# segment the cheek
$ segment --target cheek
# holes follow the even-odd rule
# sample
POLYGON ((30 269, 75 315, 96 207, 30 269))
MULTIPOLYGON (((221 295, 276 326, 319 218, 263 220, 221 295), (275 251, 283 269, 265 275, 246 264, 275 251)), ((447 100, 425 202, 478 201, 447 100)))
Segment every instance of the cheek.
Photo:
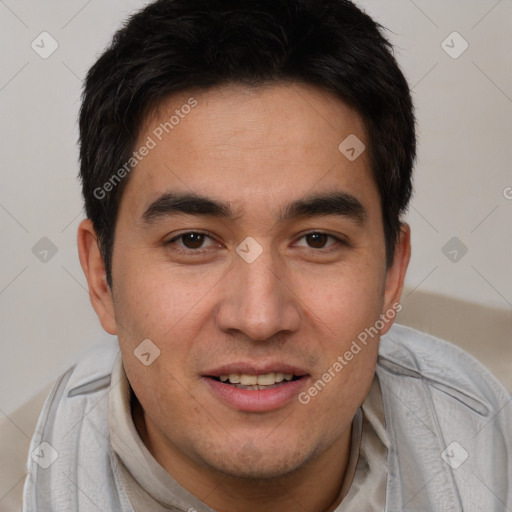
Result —
POLYGON ((135 392, 145 409, 155 412, 160 410, 162 404, 172 402, 176 407, 180 404, 191 406, 184 401, 186 383, 190 377, 188 364, 195 340, 203 329, 213 327, 207 323, 211 320, 212 298, 215 294, 213 289, 219 280, 213 272, 200 274, 157 266, 146 265, 145 269, 130 268, 127 264, 123 272, 118 271, 114 301, 117 325, 123 325, 118 334, 125 370, 135 392), (145 366, 135 355, 141 342, 147 339, 151 340, 160 352, 157 358, 149 366, 145 366))
POLYGON ((114 302, 116 313, 116 320, 123 326, 124 337, 134 343, 139 340, 148 338, 163 343, 169 336, 173 337, 173 331, 192 333, 209 302, 209 295, 215 287, 215 283, 219 280, 214 272, 192 272, 188 269, 173 269, 163 266, 157 266, 148 264, 145 269, 135 269, 131 272, 128 265, 125 272, 120 272, 117 281, 120 285, 115 289, 114 302))
POLYGON ((367 323, 363 320, 358 324, 357 320, 352 317, 338 327, 339 334, 323 344, 323 364, 319 365, 318 372, 313 375, 309 386, 299 397, 300 402, 305 408, 310 416, 315 417, 318 424, 331 425, 336 432, 336 425, 343 425, 352 418, 368 393, 374 374, 378 353, 379 336, 368 337, 362 342, 359 337, 366 327, 360 327, 367 323))
POLYGON ((364 266, 347 267, 323 282, 323 285, 308 289, 306 304, 315 325, 312 335, 316 337, 318 349, 322 362, 308 392, 309 404, 315 412, 315 417, 337 421, 348 413, 353 414, 364 400, 372 380, 378 354, 379 335, 375 330, 375 325, 379 318, 383 302, 382 291, 385 280, 385 274, 364 266))
POLYGON ((373 262, 362 259, 349 262, 340 265, 335 269, 331 268, 324 272, 304 276, 300 278, 302 282, 301 291, 303 302, 306 308, 314 312, 316 316, 335 332, 341 327, 345 335, 349 333, 354 334, 357 329, 367 327, 369 322, 376 322, 381 311, 386 274, 373 262))

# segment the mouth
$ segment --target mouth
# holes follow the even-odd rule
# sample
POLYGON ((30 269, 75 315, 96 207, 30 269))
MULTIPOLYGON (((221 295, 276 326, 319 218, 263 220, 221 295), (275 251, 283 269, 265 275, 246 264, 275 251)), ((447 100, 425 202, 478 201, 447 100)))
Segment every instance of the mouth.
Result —
POLYGON ((269 366, 258 369, 248 365, 244 368, 239 365, 234 365, 210 372, 203 376, 202 380, 214 397, 235 410, 247 412, 267 412, 279 409, 294 402, 299 393, 307 386, 310 379, 310 375, 296 368, 281 364, 278 368, 269 366))
POLYGON ((206 377, 238 389, 257 391, 266 390, 276 388, 298 380, 305 377, 305 375, 300 376, 289 373, 275 372, 265 373, 267 374, 254 375, 243 373, 235 373, 225 374, 218 376, 206 376, 206 377))

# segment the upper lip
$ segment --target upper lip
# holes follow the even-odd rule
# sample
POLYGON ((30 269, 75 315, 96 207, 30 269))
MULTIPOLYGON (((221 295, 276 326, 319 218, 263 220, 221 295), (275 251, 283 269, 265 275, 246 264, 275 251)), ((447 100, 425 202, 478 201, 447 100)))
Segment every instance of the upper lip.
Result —
POLYGON ((277 361, 258 364, 251 362, 240 361, 222 365, 208 371, 204 372, 204 376, 220 377, 221 375, 238 374, 259 375, 263 375, 271 373, 277 373, 292 374, 299 377, 308 375, 308 372, 298 366, 292 365, 291 364, 277 361))

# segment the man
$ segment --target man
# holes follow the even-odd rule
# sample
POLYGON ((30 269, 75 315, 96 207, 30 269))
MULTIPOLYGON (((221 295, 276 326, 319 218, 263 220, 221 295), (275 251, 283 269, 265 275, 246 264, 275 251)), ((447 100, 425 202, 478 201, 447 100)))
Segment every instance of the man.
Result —
POLYGON ((510 396, 487 371, 463 352, 442 341, 394 324, 410 253, 410 229, 401 219, 410 198, 415 146, 414 118, 408 86, 375 22, 347 0, 159 0, 132 17, 88 73, 80 116, 81 176, 87 216, 78 229, 78 249, 93 306, 103 327, 120 342, 98 348, 57 381, 42 413, 30 450, 46 449, 46 468, 31 458, 24 493, 24 510, 208 511, 501 510, 512 507, 510 396))

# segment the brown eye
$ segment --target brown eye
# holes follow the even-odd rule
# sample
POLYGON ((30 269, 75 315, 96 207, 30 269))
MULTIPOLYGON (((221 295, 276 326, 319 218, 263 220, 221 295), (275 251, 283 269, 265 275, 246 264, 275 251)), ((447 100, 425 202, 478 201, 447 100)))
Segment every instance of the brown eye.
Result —
POLYGON ((201 233, 190 232, 192 233, 187 233, 180 236, 181 239, 184 246, 189 249, 197 249, 201 247, 204 243, 205 235, 201 233))
POLYGON ((318 248, 323 248, 327 242, 329 235, 322 233, 311 233, 307 235, 305 235, 307 242, 310 247, 320 249, 318 248))

